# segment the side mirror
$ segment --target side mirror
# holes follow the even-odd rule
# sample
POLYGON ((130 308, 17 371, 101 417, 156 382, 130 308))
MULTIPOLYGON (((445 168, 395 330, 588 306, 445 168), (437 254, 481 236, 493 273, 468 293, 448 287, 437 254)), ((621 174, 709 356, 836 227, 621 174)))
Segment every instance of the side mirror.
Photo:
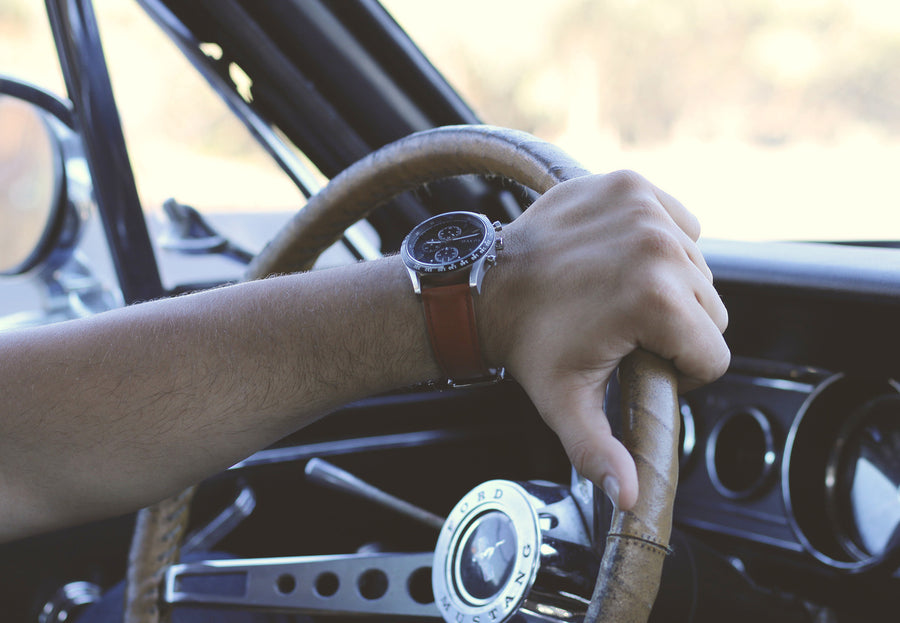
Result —
POLYGON ((28 271, 47 257, 61 228, 65 202, 65 184, 62 148, 57 134, 53 129, 47 114, 32 104, 10 96, 0 95, 0 275, 15 275, 28 271))

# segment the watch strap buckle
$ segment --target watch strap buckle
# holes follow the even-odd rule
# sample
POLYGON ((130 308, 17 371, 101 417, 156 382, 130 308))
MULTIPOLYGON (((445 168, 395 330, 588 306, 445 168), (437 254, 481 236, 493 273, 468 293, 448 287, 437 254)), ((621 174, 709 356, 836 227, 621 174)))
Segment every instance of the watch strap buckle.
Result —
POLYGON ((454 388, 473 388, 490 386, 499 383, 505 379, 505 368, 501 367, 494 369, 489 369, 489 376, 478 377, 471 379, 455 380, 457 379, 447 379, 447 387, 454 388))

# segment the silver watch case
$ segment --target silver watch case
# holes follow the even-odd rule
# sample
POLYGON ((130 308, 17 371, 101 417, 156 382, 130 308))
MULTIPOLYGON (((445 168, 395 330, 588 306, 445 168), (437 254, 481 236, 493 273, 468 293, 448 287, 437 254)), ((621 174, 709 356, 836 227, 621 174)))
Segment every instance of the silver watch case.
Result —
POLYGON ((437 277, 449 277, 448 282, 453 282, 452 277, 457 274, 461 277, 468 271, 468 284, 474 292, 480 294, 483 277, 486 271, 496 263, 497 252, 502 249, 501 226, 499 222, 492 223, 485 215, 470 212, 461 211, 445 213, 428 219, 418 225, 407 235, 402 244, 400 254, 409 274, 415 294, 420 295, 422 290, 422 278, 437 277), (478 219, 484 226, 484 238, 473 251, 453 261, 439 264, 422 262, 411 255, 411 248, 423 231, 433 227, 436 221, 449 220, 461 216, 478 219))

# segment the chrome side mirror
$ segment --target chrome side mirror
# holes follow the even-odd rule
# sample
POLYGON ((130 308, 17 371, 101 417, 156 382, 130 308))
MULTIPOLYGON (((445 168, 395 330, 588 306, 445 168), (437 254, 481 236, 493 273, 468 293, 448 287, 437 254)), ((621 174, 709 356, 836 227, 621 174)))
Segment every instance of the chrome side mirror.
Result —
POLYGON ((65 184, 62 147, 47 115, 37 107, 11 96, 0 95, 0 275, 12 275, 24 273, 46 259, 61 228, 65 201, 65 184))
POLYGON ((81 137, 76 130, 71 105, 68 101, 27 82, 0 75, 0 277, 22 275, 24 279, 14 279, 12 295, 5 289, 1 298, 12 305, 0 307, 0 329, 46 323, 89 315, 122 305, 121 294, 95 274, 95 263, 108 261, 105 244, 94 241, 86 255, 80 243, 95 210, 93 187, 81 137), (25 291, 38 296, 43 302, 30 301, 27 308, 17 307, 15 297, 25 291))

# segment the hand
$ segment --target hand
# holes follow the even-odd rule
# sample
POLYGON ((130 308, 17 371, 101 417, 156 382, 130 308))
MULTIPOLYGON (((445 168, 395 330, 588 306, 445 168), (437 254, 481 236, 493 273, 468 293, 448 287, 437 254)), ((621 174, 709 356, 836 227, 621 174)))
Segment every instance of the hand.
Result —
POLYGON ((700 230, 697 220, 675 199, 634 173, 619 172, 606 175, 581 178, 555 186, 504 231, 505 248, 497 267, 486 275, 479 320, 487 360, 493 364, 502 362, 525 389, 549 426, 557 433, 575 469, 601 487, 622 509, 630 509, 637 500, 638 486, 634 460, 612 433, 603 409, 606 387, 620 360, 639 346, 674 362, 680 374, 681 392, 718 378, 726 370, 731 356, 722 336, 727 324, 727 312, 712 284, 712 275, 696 244, 700 230))

